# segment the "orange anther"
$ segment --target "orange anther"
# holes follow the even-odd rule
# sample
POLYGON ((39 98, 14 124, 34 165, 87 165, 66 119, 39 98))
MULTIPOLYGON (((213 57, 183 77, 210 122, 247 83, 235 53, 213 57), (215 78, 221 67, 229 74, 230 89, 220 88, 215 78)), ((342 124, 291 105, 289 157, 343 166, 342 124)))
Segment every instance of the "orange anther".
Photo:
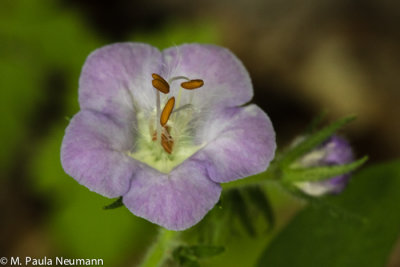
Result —
POLYGON ((152 80, 152 83, 153 87, 154 87, 161 92, 165 94, 169 93, 169 85, 164 83, 162 80, 154 79, 156 80, 152 80))
POLYGON ((167 81, 159 75, 154 73, 152 75, 153 79, 152 81, 152 85, 161 92, 165 94, 169 93, 170 89, 170 87, 167 81))
POLYGON ((162 76, 159 75, 155 73, 152 74, 153 79, 157 79, 165 81, 162 77, 162 76))
POLYGON ((175 98, 173 97, 171 97, 167 102, 161 114, 160 119, 160 124, 163 126, 167 123, 171 113, 174 107, 175 102, 175 98))
POLYGON ((191 80, 186 82, 181 83, 181 85, 184 89, 191 90, 199 88, 203 86, 204 84, 203 80, 199 79, 193 79, 195 80, 191 80))
POLYGON ((165 151, 169 154, 171 154, 173 148, 174 142, 172 138, 168 132, 164 133, 162 133, 161 138, 161 144, 165 151))

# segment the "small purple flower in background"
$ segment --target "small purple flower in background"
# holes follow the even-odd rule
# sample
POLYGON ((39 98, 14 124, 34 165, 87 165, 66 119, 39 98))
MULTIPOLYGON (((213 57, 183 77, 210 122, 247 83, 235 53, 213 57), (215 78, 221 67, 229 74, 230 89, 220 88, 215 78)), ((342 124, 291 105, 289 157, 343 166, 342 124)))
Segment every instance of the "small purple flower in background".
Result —
MULTIPOLYGON (((344 138, 334 135, 318 147, 300 158, 300 159, 296 164, 306 167, 326 166, 346 164, 352 162, 354 158, 353 152, 349 143, 344 138)), ((300 182, 295 184, 304 192, 313 196, 320 196, 328 193, 337 194, 344 190, 350 178, 350 174, 348 173, 322 181, 314 182, 300 182)))
POLYGON ((83 67, 79 84, 79 100, 81 111, 74 116, 66 130, 61 151, 61 159, 64 170, 81 184, 102 195, 111 198, 122 196, 124 204, 132 213, 171 230, 183 230, 199 222, 218 200, 221 192, 220 183, 232 181, 264 171, 274 156, 276 146, 274 129, 267 115, 256 105, 241 106, 252 99, 253 91, 249 75, 240 61, 227 49, 210 45, 189 44, 167 49, 161 52, 152 46, 136 43, 118 43, 98 49, 89 56, 83 67))

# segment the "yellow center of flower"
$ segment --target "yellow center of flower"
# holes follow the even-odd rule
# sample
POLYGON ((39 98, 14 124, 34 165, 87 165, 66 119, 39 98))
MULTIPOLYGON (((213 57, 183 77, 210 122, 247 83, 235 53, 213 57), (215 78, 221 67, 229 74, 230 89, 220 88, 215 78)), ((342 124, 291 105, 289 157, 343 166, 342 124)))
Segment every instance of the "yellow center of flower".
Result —
POLYGON ((201 148, 201 145, 194 145, 193 140, 193 131, 191 123, 193 116, 193 108, 190 100, 187 104, 180 106, 180 101, 183 89, 190 90, 198 89, 204 85, 203 79, 192 79, 182 76, 173 77, 167 81, 158 74, 152 73, 152 84, 156 91, 156 108, 152 116, 146 115, 141 112, 137 112, 138 127, 140 134, 135 151, 128 154, 132 157, 149 165, 164 173, 168 173, 176 166, 192 155, 201 148), (177 80, 185 80, 180 85, 177 98, 167 96, 170 92, 170 84, 177 80), (161 110, 161 93, 165 95, 163 102, 164 106, 161 110), (144 131, 147 127, 149 135, 146 135, 144 131))

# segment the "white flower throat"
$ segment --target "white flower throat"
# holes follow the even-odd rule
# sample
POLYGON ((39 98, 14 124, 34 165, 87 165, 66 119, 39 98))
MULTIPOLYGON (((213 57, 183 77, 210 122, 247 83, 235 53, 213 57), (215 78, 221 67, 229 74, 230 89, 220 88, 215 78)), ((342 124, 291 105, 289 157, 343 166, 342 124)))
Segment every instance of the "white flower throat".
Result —
POLYGON ((167 82, 164 78, 157 74, 153 73, 152 85, 156 90, 156 107, 150 118, 141 112, 137 112, 137 118, 139 134, 136 146, 135 152, 127 154, 135 159, 145 163, 150 166, 164 173, 168 173, 174 168, 192 155, 202 147, 193 144, 193 128, 191 124, 193 115, 193 108, 191 102, 181 106, 180 105, 181 96, 183 89, 190 90, 198 89, 204 85, 203 79, 192 79, 182 76, 177 76, 172 78, 167 82), (170 84, 178 80, 186 80, 180 84, 179 92, 176 101, 174 96, 168 97, 162 110, 161 108, 161 93, 168 95, 170 91, 170 84))

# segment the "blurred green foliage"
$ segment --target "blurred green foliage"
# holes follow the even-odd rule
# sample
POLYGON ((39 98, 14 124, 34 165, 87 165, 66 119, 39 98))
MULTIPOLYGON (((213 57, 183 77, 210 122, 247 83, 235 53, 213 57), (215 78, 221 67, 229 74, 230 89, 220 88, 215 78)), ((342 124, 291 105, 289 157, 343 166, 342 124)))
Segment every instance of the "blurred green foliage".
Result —
MULTIPOLYGON (((106 43, 84 23, 80 13, 61 6, 57 1, 47 0, 31 0, 11 1, 5 0, 0 2, 0 88, 0 120, 3 126, 0 137, 3 141, 0 153, 0 169, 4 174, 11 173, 18 159, 27 157, 27 177, 19 177, 31 186, 31 193, 44 201, 48 209, 41 227, 50 238, 52 251, 47 252, 59 256, 65 256, 87 258, 102 258, 107 266, 124 266, 126 262, 139 262, 155 233, 155 226, 133 215, 125 208, 106 211, 102 209, 110 200, 91 192, 63 172, 59 159, 61 142, 69 118, 79 110, 78 101, 78 83, 80 71, 85 59, 90 52, 106 43), (61 76, 61 80, 55 83, 50 82, 54 75, 61 76), (43 126, 42 122, 47 122, 46 129, 37 129, 43 126), (52 112, 57 112, 57 117, 52 117, 52 112), (43 109, 55 106, 54 110, 43 109), (62 87, 52 87, 58 84, 62 87)), ((147 42, 160 48, 164 48, 186 42, 205 42, 216 43, 218 35, 210 24, 187 24, 172 22, 159 31, 151 33, 132 33, 131 41, 147 42)), ((17 178, 6 175, 0 175, 12 179, 17 178)))
POLYGON ((164 26, 160 31, 151 33, 147 32, 140 32, 132 34, 131 40, 134 41, 147 43, 157 47, 160 49, 163 49, 185 43, 208 43, 217 44, 221 43, 221 36, 216 27, 214 27, 213 23, 205 18, 203 19, 205 20, 197 22, 186 22, 172 21, 164 26))
POLYGON ((277 236, 264 252, 258 266, 299 266, 316 267, 323 266, 330 267, 355 266, 370 267, 386 265, 393 246, 399 234, 400 223, 400 167, 400 160, 391 162, 364 169, 351 180, 351 184, 343 194, 326 199, 326 205, 317 208, 312 206, 308 207, 294 218, 292 222, 277 236), (337 208, 342 209, 346 213, 336 213, 337 208), (330 210, 330 206, 335 208, 330 210))
MULTIPOLYGON (((33 130, 28 128, 36 127, 31 122, 39 119, 32 117, 39 106, 50 100, 45 96, 48 77, 58 70, 65 76, 66 87, 69 89, 76 88, 81 65, 88 53, 102 43, 83 25, 81 19, 75 14, 71 12, 66 12, 56 6, 54 1, 45 0, 41 1, 34 0, 6 1, 0 2, 0 71, 1 75, 0 84, 0 120, 3 126, 1 133, 2 147, 0 154, 0 167, 3 171, 10 165, 21 145, 31 145, 33 141, 30 135, 33 130)), ((71 110, 77 110, 76 90, 67 90, 65 97, 65 102, 58 105, 66 106, 71 110)), ((61 92, 60 88, 49 88, 52 90, 61 92)))
POLYGON ((40 145, 40 149, 32 163, 32 176, 34 180, 35 191, 43 196, 49 204, 50 213, 45 228, 49 231, 52 241, 61 252, 73 257, 91 257, 104 259, 105 263, 114 265, 129 256, 139 258, 144 254, 143 244, 147 244, 154 237, 155 227, 145 221, 134 216, 125 208, 105 211, 103 207, 111 201, 81 186, 74 180, 63 172, 58 157, 60 149, 60 141, 63 135, 63 128, 67 125, 66 120, 65 123, 56 128, 40 145))

